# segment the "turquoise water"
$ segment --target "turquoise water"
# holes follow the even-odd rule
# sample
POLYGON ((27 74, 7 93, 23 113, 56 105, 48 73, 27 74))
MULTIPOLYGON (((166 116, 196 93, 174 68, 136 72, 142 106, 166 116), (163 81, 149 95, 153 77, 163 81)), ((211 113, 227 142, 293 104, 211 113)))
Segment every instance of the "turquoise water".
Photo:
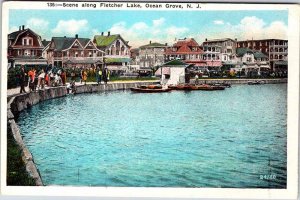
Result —
POLYGON ((281 84, 269 85, 236 85, 223 91, 194 91, 188 92, 174 91, 170 93, 148 94, 133 93, 129 91, 75 95, 43 102, 21 113, 18 121, 26 144, 32 153, 45 185, 103 186, 154 187, 215 187, 238 188, 286 188, 286 164, 287 150, 286 146, 287 84, 281 84))

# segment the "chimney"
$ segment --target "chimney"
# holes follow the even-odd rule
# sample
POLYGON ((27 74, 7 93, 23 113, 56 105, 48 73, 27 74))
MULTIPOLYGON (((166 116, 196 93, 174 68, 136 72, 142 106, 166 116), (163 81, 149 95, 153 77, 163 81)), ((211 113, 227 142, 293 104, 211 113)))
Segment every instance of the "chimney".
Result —
POLYGON ((21 26, 19 26, 19 31, 21 31, 21 26))
POLYGON ((22 30, 24 30, 25 26, 26 25, 22 25, 22 30))
POLYGON ((108 36, 110 36, 110 31, 108 31, 108 36))
POLYGON ((150 40, 149 44, 151 44, 153 42, 150 40))
POLYGON ((104 32, 102 32, 101 35, 102 37, 104 34, 104 32))
POLYGON ((205 38, 205 41, 207 41, 207 38, 205 38))
POLYGON ((75 38, 78 39, 78 34, 77 35, 76 33, 75 38))
POLYGON ((237 38, 235 38, 235 41, 237 41, 237 38))
POLYGON ((168 46, 168 43, 165 43, 165 46, 168 46))
POLYGON ((63 37, 66 38, 66 36, 63 37))

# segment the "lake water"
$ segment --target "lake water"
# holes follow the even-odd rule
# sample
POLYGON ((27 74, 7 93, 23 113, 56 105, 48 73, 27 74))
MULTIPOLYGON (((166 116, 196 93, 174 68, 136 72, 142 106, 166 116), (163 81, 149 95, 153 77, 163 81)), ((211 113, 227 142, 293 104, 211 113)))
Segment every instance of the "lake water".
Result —
POLYGON ((44 184, 49 185, 101 186, 154 187, 214 187, 237 188, 286 188, 286 167, 287 149, 286 145, 287 131, 287 84, 271 84, 267 85, 235 85, 223 91, 173 91, 169 93, 146 94, 134 93, 130 91, 121 91, 76 95, 45 101, 21 113, 18 122, 25 142, 32 154, 39 170, 44 184))

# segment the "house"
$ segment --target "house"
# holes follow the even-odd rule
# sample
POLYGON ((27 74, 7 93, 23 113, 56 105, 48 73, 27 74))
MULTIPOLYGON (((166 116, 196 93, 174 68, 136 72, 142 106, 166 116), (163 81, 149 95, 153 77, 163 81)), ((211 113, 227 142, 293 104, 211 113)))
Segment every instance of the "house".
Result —
POLYGON ((155 73, 156 76, 161 76, 161 84, 168 85, 174 85, 181 84, 187 82, 186 69, 186 68, 190 65, 180 60, 173 60, 162 64, 162 65, 155 73))
POLYGON ((55 66, 60 67, 64 66, 65 67, 89 67, 103 64, 104 52, 97 48, 92 41, 88 38, 80 38, 76 33, 75 37, 52 37, 51 41, 49 45, 48 54, 48 62, 55 66))
POLYGON ((131 49, 130 50, 130 60, 131 58, 130 65, 130 70, 132 71, 136 71, 140 69, 139 62, 140 64, 139 59, 139 48, 133 48, 131 49))
POLYGON ((7 51, 8 61, 9 65, 14 67, 17 66, 23 65, 30 66, 36 66, 47 65, 47 60, 42 57, 42 51, 44 47, 42 43, 41 36, 40 36, 36 33, 27 27, 26 30, 24 25, 19 27, 19 30, 8 34, 8 46, 7 51))
POLYGON ((268 57, 261 52, 256 50, 252 50, 248 48, 237 48, 236 51, 236 57, 235 62, 236 66, 232 69, 239 73, 241 75, 249 77, 262 76, 268 74, 270 70, 269 62, 268 57))
POLYGON ((44 39, 45 40, 42 40, 43 47, 44 47, 42 51, 42 57, 46 59, 46 60, 50 59, 48 57, 48 50, 50 46, 50 42, 52 41, 48 41, 44 39))
POLYGON ((211 68, 215 67, 223 67, 223 69, 228 69, 234 66, 233 62, 234 56, 236 53, 236 45, 237 39, 234 40, 230 38, 226 38, 209 40, 206 38, 202 45, 204 51, 203 58, 204 60, 213 61, 218 61, 218 66, 214 63, 215 66, 211 66, 211 68))
POLYGON ((196 64, 198 60, 199 61, 202 60, 202 56, 203 52, 199 44, 192 38, 183 38, 185 39, 180 39, 171 47, 166 48, 165 55, 165 61, 170 61, 175 59, 179 59, 182 60, 187 63, 192 64, 196 64))
POLYGON ((237 44, 237 48, 248 48, 253 50, 257 50, 261 52, 266 55, 269 59, 271 68, 274 71, 283 70, 287 71, 288 65, 287 67, 288 55, 288 40, 276 39, 271 39, 255 40, 251 39, 253 40, 238 41, 237 44), (278 63, 283 64, 280 68, 275 67, 278 63))
POLYGON ((95 35, 93 41, 97 48, 105 52, 105 64, 108 69, 116 73, 119 73, 127 71, 129 67, 131 59, 130 58, 130 46, 128 45, 128 41, 126 41, 122 38, 120 34, 117 34, 111 35, 110 30, 106 36, 102 31, 102 35, 95 35))
POLYGON ((167 44, 162 44, 155 42, 151 42, 150 40, 149 44, 144 45, 139 47, 139 53, 140 67, 143 68, 152 68, 156 66, 159 66, 164 63, 164 61, 165 49, 167 48, 167 44))

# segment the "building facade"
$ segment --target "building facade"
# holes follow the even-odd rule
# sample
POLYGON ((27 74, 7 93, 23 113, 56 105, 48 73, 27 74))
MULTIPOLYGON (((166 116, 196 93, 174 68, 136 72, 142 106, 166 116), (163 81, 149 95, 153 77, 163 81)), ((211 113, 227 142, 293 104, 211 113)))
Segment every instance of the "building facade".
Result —
POLYGON ((254 77, 261 77, 268 76, 270 73, 271 68, 269 64, 269 60, 267 56, 261 52, 256 50, 254 50, 247 48, 236 48, 236 55, 233 62, 234 62, 235 66, 236 67, 230 68, 239 74, 239 76, 254 77))
POLYGON ((36 33, 27 27, 26 30, 24 25, 19 27, 19 30, 8 34, 8 46, 7 51, 8 61, 9 65, 14 67, 17 66, 23 65, 32 66, 47 65, 47 61, 42 57, 42 52, 44 47, 42 43, 41 36, 40 36, 36 33))
POLYGON ((154 67, 162 65, 164 63, 165 49, 167 48, 167 44, 162 44, 154 42, 153 44, 150 40, 149 44, 145 45, 139 47, 139 60, 140 68, 146 68, 150 69, 154 67))
POLYGON ((101 35, 95 35, 93 41, 97 48, 105 52, 105 57, 104 61, 107 68, 112 71, 116 73, 126 72, 129 68, 131 59, 130 58, 130 47, 128 44, 129 42, 124 40, 119 34, 111 35, 109 31, 107 35, 106 34, 104 35, 103 31, 101 35))
POLYGON ((274 39, 265 39, 263 40, 254 40, 238 41, 237 43, 237 47, 240 48, 249 48, 255 50, 261 51, 263 53, 269 58, 270 64, 271 67, 273 71, 283 71, 287 72, 288 51, 288 40, 274 39))
POLYGON ((205 39, 205 42, 201 43, 204 51, 203 58, 204 60, 213 61, 217 61, 219 65, 221 65, 226 68, 229 68, 233 66, 233 61, 235 57, 234 57, 236 53, 236 44, 237 40, 235 38, 235 40, 228 38, 225 38, 221 39, 217 39, 211 40, 205 39))
POLYGON ((187 63, 191 64, 196 63, 201 60, 202 60, 202 56, 203 52, 199 44, 192 38, 183 38, 185 39, 180 39, 176 41, 176 43, 172 46, 167 48, 165 52, 165 61, 170 61, 176 59, 182 60, 187 63))
POLYGON ((60 67, 64 66, 65 67, 89 67, 93 65, 103 64, 104 52, 97 48, 91 40, 87 38, 79 38, 76 33, 75 37, 53 37, 49 45, 49 50, 48 48, 47 56, 48 62, 55 66, 60 67))

